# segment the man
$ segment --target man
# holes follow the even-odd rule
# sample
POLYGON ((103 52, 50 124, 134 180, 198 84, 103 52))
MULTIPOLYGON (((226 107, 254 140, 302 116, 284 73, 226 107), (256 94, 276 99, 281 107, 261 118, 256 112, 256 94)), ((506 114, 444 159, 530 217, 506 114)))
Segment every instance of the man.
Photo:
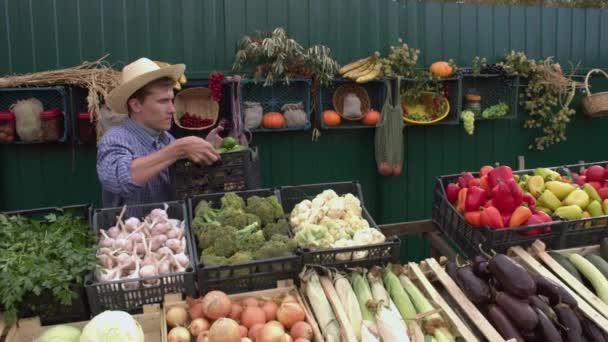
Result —
POLYGON ((150 59, 141 58, 123 67, 121 84, 108 95, 106 102, 113 111, 119 113, 128 113, 128 117, 121 126, 112 128, 106 132, 98 144, 97 161, 97 173, 102 186, 102 201, 104 207, 110 207, 167 201, 173 199, 174 195, 169 168, 178 159, 187 158, 197 163, 212 164, 220 158, 214 147, 202 138, 191 136, 175 140, 167 131, 171 126, 173 113, 175 112, 173 86, 176 80, 184 73, 185 65, 179 64, 161 68, 150 59))

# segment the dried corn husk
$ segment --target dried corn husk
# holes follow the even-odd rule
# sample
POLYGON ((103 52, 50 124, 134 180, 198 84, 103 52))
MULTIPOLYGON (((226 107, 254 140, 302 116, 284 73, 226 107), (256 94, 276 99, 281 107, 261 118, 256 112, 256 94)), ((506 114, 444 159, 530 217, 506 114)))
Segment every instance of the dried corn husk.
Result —
POLYGON ((17 101, 16 103, 11 106, 11 110, 15 113, 16 127, 17 134, 22 141, 29 142, 41 140, 41 123, 40 114, 44 109, 41 101, 35 98, 29 98, 29 99, 17 101))
POLYGON ((335 273, 333 276, 334 286, 335 288, 342 306, 345 310, 352 327, 357 340, 361 340, 361 333, 362 315, 356 295, 348 280, 340 273, 335 273))
POLYGON ((340 326, 326 297, 318 276, 314 269, 306 269, 305 267, 300 276, 302 281, 305 294, 309 302, 319 326, 323 334, 325 341, 330 342, 337 342, 341 341, 340 326))
POLYGON ((392 342, 394 341, 409 342, 406 325, 399 311, 391 299, 382 282, 382 268, 376 266, 371 269, 367 276, 370 286, 374 302, 369 304, 375 311, 377 325, 379 334, 383 342, 392 342))

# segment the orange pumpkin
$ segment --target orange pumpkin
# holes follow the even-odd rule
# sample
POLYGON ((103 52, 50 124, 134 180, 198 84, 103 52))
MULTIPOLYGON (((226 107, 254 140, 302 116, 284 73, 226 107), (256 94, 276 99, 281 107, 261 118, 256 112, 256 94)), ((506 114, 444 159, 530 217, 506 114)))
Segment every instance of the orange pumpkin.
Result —
POLYGON ((432 63, 429 69, 432 75, 436 76, 437 77, 448 77, 453 74, 453 70, 452 66, 448 63, 444 61, 440 61, 432 63))
POLYGON ((365 114, 362 119, 362 123, 365 125, 371 125, 369 126, 375 125, 377 124, 380 118, 380 113, 377 111, 372 109, 365 113, 365 114))
POLYGON ((268 112, 263 115, 262 122, 262 126, 265 128, 270 128, 274 129, 283 127, 285 123, 285 119, 283 115, 281 113, 277 112, 268 112))
POLYGON ((327 126, 336 126, 340 124, 341 120, 341 118, 337 112, 332 110, 326 110, 322 112, 323 123, 327 126))

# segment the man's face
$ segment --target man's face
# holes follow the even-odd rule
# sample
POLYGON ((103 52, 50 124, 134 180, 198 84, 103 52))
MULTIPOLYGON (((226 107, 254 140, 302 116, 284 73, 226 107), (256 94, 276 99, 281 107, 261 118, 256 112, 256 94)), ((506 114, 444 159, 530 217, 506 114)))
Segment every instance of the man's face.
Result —
POLYGON ((172 122, 172 116, 175 111, 175 108, 173 103, 174 93, 172 87, 154 87, 149 89, 149 93, 145 98, 143 103, 136 99, 131 99, 129 102, 131 105, 132 116, 139 122, 145 126, 152 129, 163 131, 170 129, 172 122))

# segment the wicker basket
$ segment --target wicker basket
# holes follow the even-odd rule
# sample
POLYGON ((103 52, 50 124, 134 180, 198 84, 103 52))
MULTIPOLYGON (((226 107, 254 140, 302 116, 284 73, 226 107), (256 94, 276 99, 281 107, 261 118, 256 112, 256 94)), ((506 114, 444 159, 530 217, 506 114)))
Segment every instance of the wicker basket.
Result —
POLYGON ((593 94, 590 92, 589 85, 588 81, 591 74, 596 72, 601 73, 608 79, 608 74, 604 71, 600 69, 591 69, 587 74, 585 80, 585 87, 587 96, 583 98, 582 103, 584 111, 587 116, 594 117, 601 117, 608 116, 608 91, 593 94))
POLYGON ((203 87, 194 87, 182 90, 175 96, 175 105, 176 111, 174 114, 174 121, 178 127, 188 130, 203 130, 215 125, 218 119, 219 108, 219 104, 215 101, 212 98, 210 89, 203 87), (187 112, 192 115, 195 115, 203 119, 211 119, 213 123, 200 127, 186 127, 182 126, 177 115, 178 112, 187 112))
POLYGON ((370 107, 370 101, 369 96, 366 90, 362 87, 356 84, 352 83, 347 83, 338 87, 335 91, 332 99, 334 108, 341 117, 346 120, 355 121, 359 120, 369 111, 370 107), (349 94, 355 94, 359 99, 361 103, 361 116, 356 118, 347 118, 342 115, 343 110, 344 98, 349 94))

